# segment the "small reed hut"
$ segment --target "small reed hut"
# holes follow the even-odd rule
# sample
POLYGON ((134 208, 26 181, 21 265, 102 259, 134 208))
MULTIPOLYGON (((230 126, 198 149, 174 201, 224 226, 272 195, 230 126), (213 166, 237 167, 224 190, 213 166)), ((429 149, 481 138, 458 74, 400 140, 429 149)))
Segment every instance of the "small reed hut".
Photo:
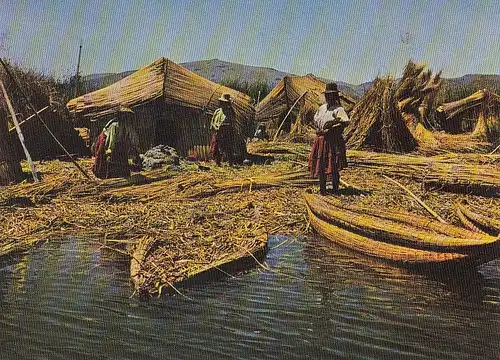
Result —
MULTIPOLYGON (((287 133, 292 129, 292 125, 299 119, 304 124, 311 122, 314 114, 317 110, 325 101, 323 94, 326 84, 311 74, 304 76, 285 76, 263 100, 256 106, 256 120, 257 122, 266 124, 266 128, 272 133, 277 131, 290 109, 292 110, 280 129, 287 133)), ((340 94, 342 106, 349 112, 355 104, 355 100, 342 92, 340 94)))
POLYGON ((456 101, 443 104, 439 106, 436 110, 442 128, 447 132, 456 134, 470 132, 473 137, 491 142, 497 142, 500 138, 500 96, 486 89, 478 91, 467 97, 456 101))
MULTIPOLYGON (((6 62, 12 76, 8 76, 4 68, 0 66, 0 78, 6 89, 20 125, 26 146, 33 160, 58 157, 65 154, 33 111, 31 106, 38 110, 38 115, 69 153, 80 155, 87 155, 83 141, 73 127, 72 123, 67 118, 67 112, 64 106, 66 102, 65 98, 62 94, 61 88, 54 79, 30 70, 25 70, 13 64, 6 62), (23 95, 29 99, 30 106, 23 95)), ((13 153, 20 159, 25 157, 10 114, 8 114, 8 135, 13 148, 13 153)))
POLYGON ((253 134, 255 111, 250 97, 237 91, 210 81, 188 70, 166 58, 161 58, 111 85, 71 100, 66 104, 78 127, 90 127, 91 137, 94 141, 105 124, 115 116, 115 110, 119 105, 131 108, 135 114, 135 128, 139 137, 141 152, 145 152, 154 145, 162 144, 175 147, 180 156, 195 155, 199 158, 207 157, 210 140, 210 121, 214 111, 219 107, 218 99, 224 93, 229 93, 233 100, 233 105, 236 115, 236 141, 238 145, 237 154, 246 153, 245 140, 253 134))

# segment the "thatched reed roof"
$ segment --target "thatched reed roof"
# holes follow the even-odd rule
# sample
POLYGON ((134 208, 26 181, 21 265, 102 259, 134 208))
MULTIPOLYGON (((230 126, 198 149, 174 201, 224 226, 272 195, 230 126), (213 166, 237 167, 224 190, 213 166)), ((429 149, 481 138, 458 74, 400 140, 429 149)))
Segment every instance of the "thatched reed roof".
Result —
POLYGON ((113 84, 104 88, 81 96, 71 100, 66 104, 70 113, 95 121, 104 116, 112 114, 119 105, 132 107, 150 102, 157 99, 163 98, 167 104, 173 104, 213 112, 218 106, 218 98, 224 93, 230 93, 233 99, 233 106, 238 114, 244 117, 253 119, 254 111, 250 97, 237 91, 210 81, 188 70, 166 58, 160 58, 151 64, 140 69, 132 74, 113 84))
POLYGON ((465 111, 477 106, 484 104, 486 100, 487 101, 500 105, 500 96, 493 93, 486 89, 478 91, 467 97, 459 100, 442 104, 435 110, 439 113, 443 114, 446 119, 449 119, 464 112, 465 111))
MULTIPOLYGON (((325 90, 326 84, 311 74, 304 76, 285 76, 275 87, 256 107, 256 120, 260 122, 265 122, 283 117, 298 98, 307 91, 307 94, 301 100, 300 107, 310 109, 316 111, 319 106, 325 102, 322 92, 325 90)), ((351 111, 356 101, 341 91, 340 95, 342 104, 347 111, 351 111)))

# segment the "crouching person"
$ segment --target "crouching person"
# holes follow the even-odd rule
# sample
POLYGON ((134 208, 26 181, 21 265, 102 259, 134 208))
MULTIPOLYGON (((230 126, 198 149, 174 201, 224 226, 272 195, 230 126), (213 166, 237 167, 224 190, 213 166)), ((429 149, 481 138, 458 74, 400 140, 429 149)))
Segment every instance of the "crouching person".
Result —
POLYGON ((95 159, 92 170, 97 178, 105 178, 129 177, 131 172, 128 160, 131 154, 134 158, 134 162, 140 166, 139 147, 138 137, 133 127, 134 112, 129 108, 121 106, 117 109, 116 117, 108 122, 103 129, 98 138, 95 145, 95 159))

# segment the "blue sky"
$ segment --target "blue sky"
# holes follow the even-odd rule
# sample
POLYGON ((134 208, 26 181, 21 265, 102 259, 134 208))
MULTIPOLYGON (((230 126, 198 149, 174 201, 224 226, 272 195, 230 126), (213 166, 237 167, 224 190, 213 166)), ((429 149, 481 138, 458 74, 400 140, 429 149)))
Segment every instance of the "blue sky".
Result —
POLYGON ((304 0, 75 0, 0 0, 0 56, 11 58, 22 65, 57 76, 65 76, 75 71, 79 43, 83 45, 81 73, 119 72, 139 68, 162 56, 181 62, 216 58, 250 65, 270 67, 300 75, 308 73, 356 84, 371 80, 378 75, 399 75, 409 58, 425 62, 434 70, 442 69, 445 77, 457 77, 469 73, 500 74, 500 0, 304 0))

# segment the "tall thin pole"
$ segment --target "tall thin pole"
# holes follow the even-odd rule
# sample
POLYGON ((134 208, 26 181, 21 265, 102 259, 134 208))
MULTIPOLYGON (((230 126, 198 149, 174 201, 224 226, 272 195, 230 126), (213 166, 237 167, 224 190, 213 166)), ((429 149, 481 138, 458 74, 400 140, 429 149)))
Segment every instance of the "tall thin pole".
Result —
POLYGON ((20 141, 31 170, 34 182, 38 182, 39 180, 36 171, 35 166, 33 162, 29 152, 25 144, 23 135, 13 107, 4 85, 0 79, 0 87, 2 91, 3 95, 14 124, 20 141))
POLYGON ((77 63, 77 67, 75 79, 74 97, 75 99, 78 95, 79 76, 80 63, 81 59, 82 44, 80 44, 79 49, 79 51, 77 63))

